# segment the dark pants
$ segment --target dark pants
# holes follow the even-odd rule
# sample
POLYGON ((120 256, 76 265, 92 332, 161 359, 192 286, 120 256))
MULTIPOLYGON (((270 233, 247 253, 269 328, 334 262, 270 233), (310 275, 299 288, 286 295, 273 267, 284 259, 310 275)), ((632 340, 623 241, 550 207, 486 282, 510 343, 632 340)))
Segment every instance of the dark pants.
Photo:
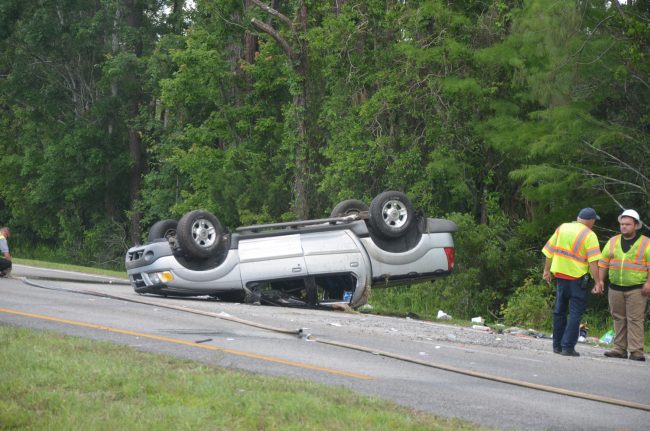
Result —
POLYGON ((579 328, 582 316, 586 308, 587 298, 587 289, 581 287, 582 283, 581 279, 574 280, 556 279, 557 284, 556 293, 556 300, 553 315, 553 345, 554 349, 561 349, 565 351, 574 349, 579 336, 579 328), (567 307, 569 312, 569 316, 567 320, 567 307))
POLYGON ((0 271, 4 271, 5 269, 9 269, 13 266, 12 265, 11 261, 2 257, 0 257, 0 271))

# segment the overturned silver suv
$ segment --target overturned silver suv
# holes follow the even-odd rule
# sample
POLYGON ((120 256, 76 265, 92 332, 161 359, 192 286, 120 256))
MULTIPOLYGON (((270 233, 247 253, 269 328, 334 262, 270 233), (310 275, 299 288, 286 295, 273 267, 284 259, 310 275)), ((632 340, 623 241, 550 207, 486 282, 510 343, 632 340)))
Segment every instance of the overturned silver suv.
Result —
POLYGON ((225 232, 218 219, 208 211, 198 210, 187 213, 179 220, 161 220, 151 227, 147 244, 131 247, 126 254, 126 268, 131 283, 136 293, 169 296, 209 296, 222 300, 290 306, 331 308, 339 306, 356 308, 367 303, 371 287, 384 287, 436 279, 450 274, 454 265, 454 245, 452 235, 457 229, 456 224, 449 220, 429 218, 414 209, 409 199, 401 192, 387 191, 374 198, 369 207, 360 200, 345 200, 333 209, 330 218, 239 227, 233 232, 225 232))

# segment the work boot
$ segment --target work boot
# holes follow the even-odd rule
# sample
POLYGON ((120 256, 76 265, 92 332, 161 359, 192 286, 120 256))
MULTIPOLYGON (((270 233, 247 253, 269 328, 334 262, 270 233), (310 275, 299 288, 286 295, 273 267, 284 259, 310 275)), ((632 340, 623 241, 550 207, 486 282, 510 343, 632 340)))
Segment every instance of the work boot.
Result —
POLYGON ((554 353, 557 354, 561 354, 562 352, 561 348, 558 348, 554 347, 553 350, 554 353))
POLYGON ((560 354, 563 356, 579 357, 580 355, 578 352, 573 349, 569 349, 571 350, 563 350, 560 354))
POLYGON ((639 352, 635 352, 630 354, 629 359, 637 361, 645 361, 645 357, 643 353, 639 352))
POLYGON ((604 352, 604 356, 612 358, 619 358, 626 359, 627 357, 627 352, 622 352, 615 350, 611 350, 604 352))

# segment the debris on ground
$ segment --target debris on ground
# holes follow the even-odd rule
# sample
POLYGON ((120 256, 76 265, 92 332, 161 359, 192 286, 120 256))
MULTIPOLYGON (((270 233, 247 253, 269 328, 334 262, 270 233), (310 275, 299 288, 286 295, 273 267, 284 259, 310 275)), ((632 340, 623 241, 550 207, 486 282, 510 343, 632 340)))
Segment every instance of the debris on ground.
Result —
POLYGON ((451 320, 452 318, 452 316, 448 315, 448 314, 441 310, 438 310, 437 319, 440 320, 451 320))
POLYGON ((611 344, 614 338, 615 334, 614 330, 608 330, 599 340, 599 342, 609 344, 611 344))
POLYGON ((484 325, 485 321, 485 319, 479 316, 477 317, 473 317, 471 320, 472 323, 475 323, 479 325, 484 325))
POLYGON ((367 313, 371 312, 373 308, 372 305, 367 303, 358 308, 357 311, 361 312, 362 313, 367 313))
POLYGON ((332 303, 330 307, 331 311, 332 310, 347 312, 354 312, 354 309, 347 304, 341 303, 332 303))
POLYGON ((542 338, 552 338, 547 335, 541 332, 539 332, 533 329, 524 329, 516 327, 511 327, 503 330, 503 332, 508 334, 521 337, 542 338))

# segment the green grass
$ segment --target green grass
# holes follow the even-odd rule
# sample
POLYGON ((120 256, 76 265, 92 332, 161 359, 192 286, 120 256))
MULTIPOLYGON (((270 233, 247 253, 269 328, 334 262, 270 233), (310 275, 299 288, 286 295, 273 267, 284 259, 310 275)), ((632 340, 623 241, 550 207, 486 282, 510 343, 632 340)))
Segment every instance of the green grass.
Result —
POLYGON ((441 419, 427 414, 406 409, 382 400, 357 395, 346 389, 315 384, 307 381, 268 377, 214 367, 157 354, 137 351, 128 347, 41 331, 0 325, 0 412, 0 430, 49 430, 274 430, 475 430, 477 426, 458 420, 441 419))
POLYGON ((38 260, 19 258, 12 258, 13 263, 44 268, 65 270, 81 272, 127 279, 126 271, 119 271, 89 267, 44 261, 38 260))

